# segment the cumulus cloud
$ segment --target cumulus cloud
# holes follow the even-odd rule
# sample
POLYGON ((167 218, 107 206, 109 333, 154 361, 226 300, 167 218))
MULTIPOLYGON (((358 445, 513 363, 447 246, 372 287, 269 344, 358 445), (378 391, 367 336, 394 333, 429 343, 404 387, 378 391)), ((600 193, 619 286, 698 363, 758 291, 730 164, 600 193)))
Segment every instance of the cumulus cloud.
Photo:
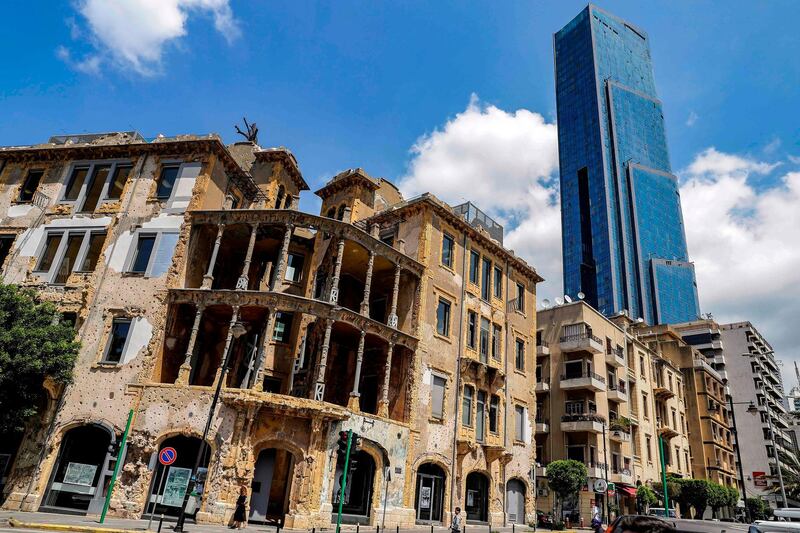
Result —
MULTIPOLYGON (((112 63, 122 68, 128 68, 142 75, 153 75, 159 73, 164 50, 167 45, 187 35, 187 21, 190 15, 197 14, 211 15, 215 29, 231 42, 241 34, 228 0, 116 0, 112 2, 104 0, 81 0, 77 5, 78 12, 83 16, 88 27, 88 39, 94 51, 77 61, 72 59, 70 51, 62 45, 56 54, 70 65, 84 71, 80 66, 94 64, 98 71, 102 63, 112 63)), ((72 18, 68 22, 73 39, 80 39, 85 34, 72 18)))
POLYGON ((419 138, 411 150, 411 160, 406 175, 400 179, 399 185, 406 198, 429 191, 452 206, 469 200, 505 225, 505 244, 535 267, 548 281, 542 288, 549 297, 561 291, 561 240, 557 174, 558 163, 556 125, 546 121, 542 115, 523 109, 510 112, 480 101, 476 95, 472 95, 468 106, 438 129, 419 138))
MULTIPOLYGON (((750 177, 771 173, 778 165, 756 160, 751 157, 720 152, 712 147, 700 153, 683 173, 681 197, 690 255, 696 266, 697 279, 702 310, 713 313, 720 323, 750 320, 772 344, 777 356, 789 362, 797 359, 795 332, 790 324, 800 311, 800 214, 800 172, 787 172, 772 187, 754 189, 750 177)), ((788 387, 794 383, 794 377, 789 375, 787 363, 785 377, 788 387)))

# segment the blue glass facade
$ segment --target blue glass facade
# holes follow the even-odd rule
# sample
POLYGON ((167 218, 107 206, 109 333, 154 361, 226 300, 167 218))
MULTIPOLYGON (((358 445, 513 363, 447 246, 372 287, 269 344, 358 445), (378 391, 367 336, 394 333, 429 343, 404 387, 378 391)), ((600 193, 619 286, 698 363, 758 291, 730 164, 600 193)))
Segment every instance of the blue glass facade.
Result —
POLYGON ((683 322, 698 318, 699 310, 693 265, 689 263, 677 181, 670 167, 662 107, 656 95, 649 45, 646 33, 594 6, 590 5, 554 36, 555 67, 558 123, 565 292, 574 297, 582 291, 590 303, 606 315, 613 315, 624 309, 633 317, 642 317, 649 323, 683 322))

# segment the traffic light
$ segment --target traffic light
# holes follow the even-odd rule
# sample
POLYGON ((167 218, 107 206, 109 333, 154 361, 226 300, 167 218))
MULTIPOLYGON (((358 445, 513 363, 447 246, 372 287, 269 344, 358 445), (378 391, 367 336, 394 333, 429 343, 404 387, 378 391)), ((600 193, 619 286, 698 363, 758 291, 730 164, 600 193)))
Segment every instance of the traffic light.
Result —
MULTIPOLYGON (((337 441, 337 455, 342 461, 347 457, 348 443, 348 431, 339 431, 339 438, 337 441)), ((353 432, 351 437, 350 448, 350 461, 352 462, 355 454, 358 450, 360 443, 359 435, 353 432)))

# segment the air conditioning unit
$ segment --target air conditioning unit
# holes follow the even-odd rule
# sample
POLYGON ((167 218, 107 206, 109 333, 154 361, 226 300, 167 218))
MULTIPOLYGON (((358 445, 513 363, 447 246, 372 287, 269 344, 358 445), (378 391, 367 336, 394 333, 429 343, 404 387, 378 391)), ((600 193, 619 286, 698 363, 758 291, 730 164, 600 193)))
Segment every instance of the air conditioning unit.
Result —
POLYGON ((539 488, 537 491, 537 495, 543 497, 545 497, 549 495, 549 489, 547 488, 539 488))

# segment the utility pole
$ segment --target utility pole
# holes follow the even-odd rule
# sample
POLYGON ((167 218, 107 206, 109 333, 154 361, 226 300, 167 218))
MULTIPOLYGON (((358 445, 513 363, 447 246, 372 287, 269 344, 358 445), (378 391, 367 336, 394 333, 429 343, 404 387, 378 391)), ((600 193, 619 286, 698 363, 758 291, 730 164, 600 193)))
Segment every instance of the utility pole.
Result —
POLYGON ((743 468, 740 447, 741 445, 736 422, 733 399, 728 390, 727 397, 732 419, 733 431, 736 441, 735 450, 736 448, 739 475, 742 485, 742 496, 744 504, 745 516, 748 523, 752 522, 749 508, 747 504, 746 488, 746 484, 743 472, 743 468))
POLYGON ((610 523, 609 505, 608 486, 608 469, 607 446, 608 448, 606 437, 606 423, 604 420, 602 424, 603 430, 604 458, 604 475, 606 486, 604 497, 605 509, 605 516, 607 523, 610 523))
POLYGON ((665 513, 665 519, 669 517, 669 506, 668 491, 666 471, 665 458, 664 445, 663 440, 663 436, 659 434, 658 438, 659 446, 660 458, 662 474, 662 481, 664 497, 665 513))
POLYGON ((112 494, 116 481, 124 456, 131 425, 134 414, 134 410, 130 409, 129 414, 118 452, 117 458, 111 480, 108 487, 104 505, 99 522, 103 525, 109 507, 112 494))
POLYGON ((773 452, 775 456, 781 495, 784 507, 788 507, 788 502, 786 495, 782 471, 780 455, 777 448, 775 440, 775 436, 771 419, 771 411, 769 405, 768 392, 765 396, 765 400, 764 404, 766 408, 769 429, 773 452))
POLYGON ((340 488, 338 511, 337 518, 336 533, 340 533, 343 504, 346 484, 347 482, 347 476, 349 465, 350 454, 352 445, 352 430, 347 430, 347 443, 344 466, 340 488))

